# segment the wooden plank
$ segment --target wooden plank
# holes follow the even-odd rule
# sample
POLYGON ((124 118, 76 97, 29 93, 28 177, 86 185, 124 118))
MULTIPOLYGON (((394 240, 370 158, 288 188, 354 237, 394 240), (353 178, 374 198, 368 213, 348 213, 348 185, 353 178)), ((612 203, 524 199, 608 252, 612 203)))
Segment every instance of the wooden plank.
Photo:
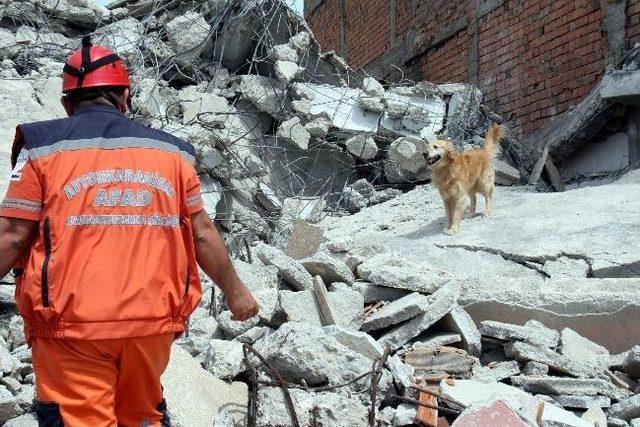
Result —
MULTIPOLYGON (((437 427, 438 423, 438 409, 429 408, 424 406, 419 406, 417 411, 417 415, 415 420, 418 425, 429 427, 437 427)), ((432 395, 428 394, 424 392, 420 392, 419 398, 420 402, 434 406, 438 406, 438 401, 436 397, 432 395)))
POLYGON ((320 276, 315 276, 313 282, 314 280, 314 293, 320 310, 320 314, 322 319, 322 323, 324 326, 336 324, 335 318, 332 312, 328 299, 328 292, 322 279, 320 276))

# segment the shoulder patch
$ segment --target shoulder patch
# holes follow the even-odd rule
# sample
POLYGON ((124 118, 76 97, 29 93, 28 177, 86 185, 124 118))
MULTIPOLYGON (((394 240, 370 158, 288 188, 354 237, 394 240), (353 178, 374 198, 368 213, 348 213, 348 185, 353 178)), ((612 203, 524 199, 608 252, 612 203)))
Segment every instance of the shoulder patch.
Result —
POLYGON ((10 181, 20 181, 22 174, 22 170, 26 164, 29 158, 28 151, 27 149, 23 148, 20 152, 16 161, 16 164, 14 168, 11 173, 10 181))

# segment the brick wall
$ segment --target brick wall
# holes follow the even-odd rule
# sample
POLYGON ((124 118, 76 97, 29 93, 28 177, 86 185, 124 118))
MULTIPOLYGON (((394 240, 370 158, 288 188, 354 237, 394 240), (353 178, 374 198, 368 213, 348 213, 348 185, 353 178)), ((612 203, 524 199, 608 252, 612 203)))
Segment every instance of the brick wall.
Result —
MULTIPOLYGON (((346 59, 354 69, 363 68, 382 77, 389 77, 385 68, 392 58, 412 78, 437 82, 469 82, 477 84, 484 93, 486 104, 504 116, 523 134, 529 134, 541 128, 553 118, 580 102, 593 88, 614 58, 610 54, 610 46, 605 19, 609 5, 622 0, 481 0, 477 1, 449 0, 307 0, 308 22, 319 40, 332 40, 325 48, 332 49, 340 45, 340 3, 344 11, 343 31, 346 59), (315 11, 308 8, 311 2, 317 3, 315 11)), ((640 0, 626 0, 624 49, 640 41, 640 0)))

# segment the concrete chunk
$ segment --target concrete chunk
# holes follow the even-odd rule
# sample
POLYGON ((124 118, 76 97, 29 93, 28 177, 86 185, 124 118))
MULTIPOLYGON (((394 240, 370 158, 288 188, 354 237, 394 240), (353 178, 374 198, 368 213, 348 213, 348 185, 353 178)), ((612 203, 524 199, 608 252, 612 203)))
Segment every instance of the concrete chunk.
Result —
POLYGON ((185 63, 193 62, 199 56, 203 49, 206 40, 211 30, 211 27, 203 15, 193 12, 189 12, 185 14, 177 17, 167 23, 165 27, 168 39, 174 52, 178 53, 178 58, 185 63))
POLYGON ((409 261, 396 254, 379 254, 368 259, 357 267, 359 277, 376 285, 386 287, 396 288, 425 293, 432 293, 445 283, 442 273, 434 269, 430 269, 418 264, 409 261))
POLYGON ((275 64, 275 69, 276 75, 280 81, 285 83, 289 83, 305 71, 305 68, 298 65, 296 62, 288 61, 277 60, 275 64))
POLYGON ((25 412, 20 408, 18 398, 11 393, 8 389, 1 385, 0 386, 0 422, 6 421, 21 415, 25 412))
POLYGON ((461 306, 456 306, 451 312, 444 317, 442 321, 444 326, 447 330, 455 332, 461 335, 462 339, 462 348, 466 350, 469 354, 476 357, 480 357, 481 351, 481 335, 474 321, 468 313, 461 306))
POLYGON ((603 410, 599 407, 591 407, 582 415, 582 419, 588 422, 594 427, 607 427, 607 420, 606 415, 603 410))
POLYGON ((627 104, 637 105, 640 101, 640 71, 636 70, 632 71, 616 70, 616 71, 605 75, 600 86, 600 95, 602 99, 627 104))
POLYGON ((11 353, 9 350, 8 345, 2 337, 0 337, 0 372, 5 374, 9 374, 15 369, 19 362, 11 353))
POLYGON ((225 380, 230 380, 234 378, 246 369, 243 360, 243 353, 242 344, 237 341, 229 341, 217 339, 212 339, 209 343, 209 348, 205 360, 205 368, 217 378, 225 380))
POLYGON ((557 347, 560 336, 557 331, 550 329, 539 323, 529 323, 523 326, 493 321, 489 320, 481 321, 480 332, 483 336, 508 341, 515 340, 528 342, 532 344, 553 348, 557 347))
POLYGON ((4 427, 39 427, 38 421, 34 413, 28 413, 12 419, 8 421, 4 424, 4 427))
POLYGON ((513 385, 521 387, 526 391, 533 393, 551 394, 558 395, 575 395, 579 396, 586 395, 590 396, 601 395, 609 397, 616 400, 620 400, 629 396, 629 392, 617 387, 609 381, 601 379, 583 379, 551 376, 545 377, 523 376, 517 376, 510 378, 513 385))
POLYGON ((170 413, 172 423, 185 426, 213 426, 215 418, 219 411, 226 409, 231 411, 236 422, 244 425, 248 401, 247 385, 240 382, 228 383, 218 379, 209 372, 203 369, 198 362, 182 349, 173 345, 170 362, 162 378, 164 393, 170 413))
POLYGON ((390 303, 384 306, 364 321, 361 329, 364 331, 371 331, 385 328, 397 324, 415 317, 425 312, 429 306, 429 299, 425 296, 415 292, 390 303))
POLYGON ((415 342, 413 346, 414 349, 429 349, 436 350, 441 347, 447 345, 454 344, 460 342, 462 339, 461 335, 453 333, 445 333, 435 332, 433 333, 427 333, 421 337, 420 341, 415 342))
POLYGON ((522 374, 528 376, 546 376, 549 371, 549 366, 543 363, 532 361, 530 361, 525 363, 522 370, 522 374))
POLYGON ((588 409, 594 407, 607 408, 611 406, 611 400, 609 397, 601 396, 585 396, 563 395, 546 395, 558 404, 566 408, 588 409))
POLYGON ((407 322, 396 327, 389 332, 383 335, 378 341, 381 345, 396 350, 413 338, 417 336, 443 317, 455 307, 460 288, 458 284, 451 283, 444 286, 432 295, 426 312, 407 322))
POLYGON ((545 347, 537 347, 527 343, 515 341, 505 345, 505 352, 508 357, 514 358, 521 362, 532 361, 543 363, 560 372, 581 378, 587 378, 604 377, 603 370, 594 364, 571 359, 545 347))
POLYGON ((634 396, 624 399, 617 403, 612 405, 609 409, 608 413, 609 417, 613 417, 622 419, 628 421, 632 419, 640 417, 640 394, 635 394, 634 396))
POLYGON ((504 362, 493 363, 487 366, 480 366, 478 365, 474 366, 472 379, 483 382, 497 382, 511 377, 520 374, 520 369, 517 361, 506 361, 504 362))
POLYGON ((293 287, 299 290, 311 289, 313 285, 312 277, 300 263, 274 247, 264 244, 259 244, 255 249, 255 253, 261 261, 267 265, 274 265, 283 279, 293 287))
MULTIPOLYGON (((293 292, 285 290, 280 291, 280 298, 281 306, 287 317, 290 322, 303 322, 318 326, 323 326, 322 319, 315 295, 313 291, 293 292)), ((328 292, 328 299, 331 306, 332 313, 338 325, 354 330, 359 330, 362 321, 363 299, 359 292, 351 290, 339 290, 328 292)))
POLYGON ((356 280, 350 268, 342 261, 332 256, 325 253, 319 253, 308 258, 301 260, 302 264, 312 276, 320 276, 327 285, 335 282, 341 282, 351 284, 356 280))
POLYGON ((364 332, 350 330, 340 326, 333 325, 324 327, 324 329, 328 334, 332 336, 340 343, 351 350, 364 356, 372 360, 374 360, 382 356, 384 352, 384 350, 371 336, 364 332))
POLYGON ((277 137, 282 139, 291 144, 303 150, 308 149, 311 136, 304 126, 300 122, 300 120, 297 116, 281 123, 277 131, 277 137))
POLYGON ((370 160, 376 157, 378 152, 378 148, 373 138, 362 135, 358 135, 345 140, 345 146, 348 152, 354 156, 361 159, 366 160, 370 160))
POLYGON ((561 353, 566 356, 575 360, 592 360, 609 356, 610 354, 608 350, 602 346, 580 335, 570 328, 566 328, 561 331, 561 353))

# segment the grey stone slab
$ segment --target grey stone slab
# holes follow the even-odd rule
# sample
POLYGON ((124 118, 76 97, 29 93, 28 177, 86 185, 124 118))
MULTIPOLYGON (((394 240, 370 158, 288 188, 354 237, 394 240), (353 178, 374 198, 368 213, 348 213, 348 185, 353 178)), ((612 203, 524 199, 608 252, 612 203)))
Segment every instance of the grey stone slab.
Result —
POLYGON ((497 382, 520 374, 520 369, 517 361, 506 361, 504 362, 499 362, 484 366, 476 365, 473 369, 473 374, 471 379, 483 382, 497 382))
POLYGON ((640 394, 635 394, 635 395, 622 400, 619 402, 612 405, 609 409, 608 413, 609 417, 613 417, 622 419, 628 421, 632 419, 640 417, 640 394))
POLYGON ((545 347, 537 347, 527 343, 515 341, 505 345, 505 352, 508 357, 514 358, 521 362, 534 361, 545 364, 559 372, 581 378, 588 378, 605 377, 602 367, 595 364, 571 359, 545 347))
POLYGON ((381 329, 398 324, 424 313, 429 308, 429 298, 416 292, 415 292, 394 301, 382 307, 363 322, 361 329, 364 331, 372 331, 381 329))
POLYGON ((350 268, 342 261, 326 253, 319 253, 308 258, 301 260, 302 264, 312 276, 320 276, 327 285, 335 282, 341 282, 351 284, 355 281, 354 275, 350 268))
POLYGON ((451 283, 442 287, 431 296, 430 303, 425 313, 403 324, 397 326, 382 336, 378 341, 383 347, 388 347, 394 350, 399 348, 409 341, 422 333, 452 310, 456 305, 457 298, 460 290, 459 285, 451 283))
POLYGON ((481 335, 474 321, 468 313, 461 306, 456 306, 451 312, 444 317, 442 321, 445 328, 448 330, 458 333, 462 338, 462 346, 471 356, 480 357, 481 351, 481 335))
POLYGON ((543 363, 532 361, 530 361, 525 363, 522 369, 522 374, 528 376, 546 376, 549 372, 549 366, 543 363))
MULTIPOLYGON (((321 316, 314 292, 310 291, 293 292, 284 290, 280 292, 280 304, 288 320, 292 322, 304 322, 319 326, 323 325, 321 316)), ((364 303, 362 296, 359 292, 351 290, 339 290, 328 292, 328 298, 333 314, 338 326, 342 326, 354 330, 358 330, 362 322, 362 315, 364 303)))
POLYGON ((351 350, 364 356, 372 360, 374 360, 382 356, 385 350, 367 333, 358 331, 354 331, 340 326, 333 325, 331 326, 326 326, 324 329, 328 334, 332 336, 340 343, 351 350))
POLYGON ((603 77, 600 89, 600 96, 606 100, 636 105, 640 103, 640 71, 628 71, 618 70, 603 77))
POLYGON ((529 325, 517 325, 487 320, 480 323, 480 333, 484 336, 507 341, 517 340, 529 342, 529 343, 553 348, 557 347, 560 336, 557 331, 547 328, 538 323, 529 323, 529 325))
POLYGON ((558 395, 575 395, 579 396, 586 395, 592 396, 597 395, 601 395, 609 397, 616 400, 624 399, 629 396, 629 391, 619 388, 607 380, 599 379, 585 379, 548 376, 549 377, 519 376, 511 377, 511 381, 513 385, 521 387, 526 391, 533 393, 551 394, 558 395))
POLYGON ((446 345, 455 344, 461 342, 462 338, 460 334, 453 333, 435 332, 429 332, 431 333, 426 333, 421 336, 419 341, 416 341, 413 345, 413 349, 431 349, 436 350, 441 347, 446 345))
POLYGON ((312 277, 307 271, 299 262, 288 256, 281 251, 271 246, 264 244, 259 244, 254 251, 260 260, 267 265, 272 265, 276 267, 279 273, 285 281, 298 290, 312 289, 313 285, 312 277))
POLYGON ((561 406, 566 408, 587 409, 594 407, 607 408, 611 406, 611 398, 604 396, 586 396, 564 395, 545 395, 561 406))
POLYGON ((243 352, 242 343, 235 341, 231 341, 216 339, 212 339, 209 343, 209 347, 205 359, 205 368, 217 378, 225 380, 232 380, 238 375, 246 369, 243 359, 243 352))
POLYGON ((182 349, 174 345, 169 364, 162 377, 162 381, 165 396, 173 424, 185 426, 213 426, 216 415, 223 409, 230 410, 236 422, 244 426, 248 402, 248 389, 246 384, 239 382, 228 383, 217 378, 201 367, 198 362, 182 349))

